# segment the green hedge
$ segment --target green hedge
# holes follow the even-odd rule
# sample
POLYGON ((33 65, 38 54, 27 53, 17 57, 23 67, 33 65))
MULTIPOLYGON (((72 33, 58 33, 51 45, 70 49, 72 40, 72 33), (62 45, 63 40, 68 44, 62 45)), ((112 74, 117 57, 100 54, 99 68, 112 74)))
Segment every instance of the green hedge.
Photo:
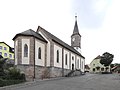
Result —
POLYGON ((11 85, 16 84, 18 84, 26 81, 22 80, 6 80, 0 79, 0 87, 11 85))

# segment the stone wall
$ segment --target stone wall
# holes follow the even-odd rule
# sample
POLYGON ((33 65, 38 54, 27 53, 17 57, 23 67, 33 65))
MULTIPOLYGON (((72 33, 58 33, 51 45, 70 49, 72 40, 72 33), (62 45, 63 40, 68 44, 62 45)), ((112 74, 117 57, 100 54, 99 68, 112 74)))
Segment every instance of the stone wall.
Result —
POLYGON ((64 76, 70 72, 72 70, 68 69, 64 69, 56 67, 48 67, 48 69, 50 73, 50 77, 60 77, 64 76))
POLYGON ((64 77, 66 75, 70 72, 72 71, 69 69, 64 69, 64 77))
MULTIPOLYGON (((35 66, 35 79, 42 79, 49 78, 60 77, 65 76, 69 73, 72 71, 69 69, 64 69, 56 67, 46 67, 48 68, 40 66, 35 66)), ((34 79, 34 66, 32 65, 17 65, 17 68, 21 70, 21 72, 25 74, 27 82, 28 81, 30 81, 34 79)), ((72 76, 76 76, 81 75, 81 72, 79 71, 73 71, 75 72, 70 75, 72 76)))
MULTIPOLYGON (((33 80, 34 78, 34 66, 32 65, 17 65, 17 68, 20 69, 21 73, 24 73, 26 77, 26 80, 29 81, 33 80)), ((44 67, 39 66, 35 66, 35 78, 38 79, 48 78, 47 74, 48 76, 47 72, 47 69, 44 67)))
POLYGON ((26 80, 29 81, 29 80, 33 80, 34 74, 34 69, 33 65, 17 65, 17 69, 20 69, 21 73, 24 73, 26 77, 26 80))

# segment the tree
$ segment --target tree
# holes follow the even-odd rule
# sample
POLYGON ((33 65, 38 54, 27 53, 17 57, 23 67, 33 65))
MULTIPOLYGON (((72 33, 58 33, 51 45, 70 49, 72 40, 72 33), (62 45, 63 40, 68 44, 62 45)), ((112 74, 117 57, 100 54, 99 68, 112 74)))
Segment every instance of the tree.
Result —
POLYGON ((107 52, 105 52, 101 57, 100 63, 104 65, 105 67, 110 65, 113 60, 114 56, 114 55, 107 52))
POLYGON ((1 58, 0 61, 0 76, 3 76, 5 74, 4 69, 6 65, 5 64, 6 59, 5 58, 1 58))
POLYGON ((112 63, 114 56, 114 55, 107 52, 103 53, 103 55, 101 57, 100 63, 106 67, 106 72, 107 70, 107 66, 108 66, 112 63))

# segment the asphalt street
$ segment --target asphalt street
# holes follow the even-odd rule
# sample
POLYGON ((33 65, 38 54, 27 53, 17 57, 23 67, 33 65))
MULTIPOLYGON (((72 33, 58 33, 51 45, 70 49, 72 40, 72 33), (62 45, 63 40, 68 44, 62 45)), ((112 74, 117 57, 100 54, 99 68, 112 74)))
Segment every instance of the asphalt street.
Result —
POLYGON ((117 74, 86 74, 86 75, 74 77, 64 78, 52 80, 39 81, 39 80, 37 81, 33 84, 27 86, 27 85, 23 87, 18 87, 10 89, 13 90, 120 90, 120 76, 117 74))

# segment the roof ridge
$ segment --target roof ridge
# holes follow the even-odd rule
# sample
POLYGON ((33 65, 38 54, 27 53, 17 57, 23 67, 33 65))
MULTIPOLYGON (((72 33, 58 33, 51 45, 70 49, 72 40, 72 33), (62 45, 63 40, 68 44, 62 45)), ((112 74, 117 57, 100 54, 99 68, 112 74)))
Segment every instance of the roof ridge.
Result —
POLYGON ((56 36, 49 32, 43 28, 42 27, 43 30, 53 36, 52 39, 54 37, 58 39, 64 43, 70 46, 70 45, 66 43, 62 40, 60 39, 56 36))
POLYGON ((34 35, 35 31, 31 29, 27 30, 30 31, 31 35, 36 36, 34 35))
POLYGON ((32 29, 28 29, 28 30, 22 32, 15 35, 15 38, 14 36, 13 40, 19 35, 28 36, 32 36, 41 40, 45 42, 47 42, 41 35, 37 33, 33 30, 32 29))
POLYGON ((70 50, 73 52, 77 53, 78 54, 85 58, 84 56, 81 55, 81 53, 80 53, 78 51, 72 47, 69 44, 66 43, 57 37, 46 30, 45 29, 39 26, 38 26, 38 29, 41 28, 41 30, 44 30, 44 31, 46 34, 49 34, 49 35, 47 35, 49 38, 51 38, 52 40, 60 44, 65 47, 65 45, 66 45, 66 48, 70 50), (55 40, 58 39, 58 40, 55 40), (55 38, 57 38, 55 39, 55 38), (60 40, 58 41, 58 40, 60 40), (61 41, 59 42, 59 41, 61 41), (60 42, 62 42, 60 43, 60 42), (66 44, 64 45, 64 44, 66 44), (51 37, 52 36, 52 37, 51 37), (69 48, 68 48, 69 47, 69 48))
POLYGON ((44 29, 45 28, 39 27, 49 34, 52 35, 52 39, 54 37, 58 39, 64 43, 70 46, 70 45, 66 43, 62 40, 60 39, 56 36, 44 29))
POLYGON ((7 45, 8 47, 12 48, 14 47, 12 47, 3 41, 4 42, 0 42, 1 43, 3 43, 7 45))

